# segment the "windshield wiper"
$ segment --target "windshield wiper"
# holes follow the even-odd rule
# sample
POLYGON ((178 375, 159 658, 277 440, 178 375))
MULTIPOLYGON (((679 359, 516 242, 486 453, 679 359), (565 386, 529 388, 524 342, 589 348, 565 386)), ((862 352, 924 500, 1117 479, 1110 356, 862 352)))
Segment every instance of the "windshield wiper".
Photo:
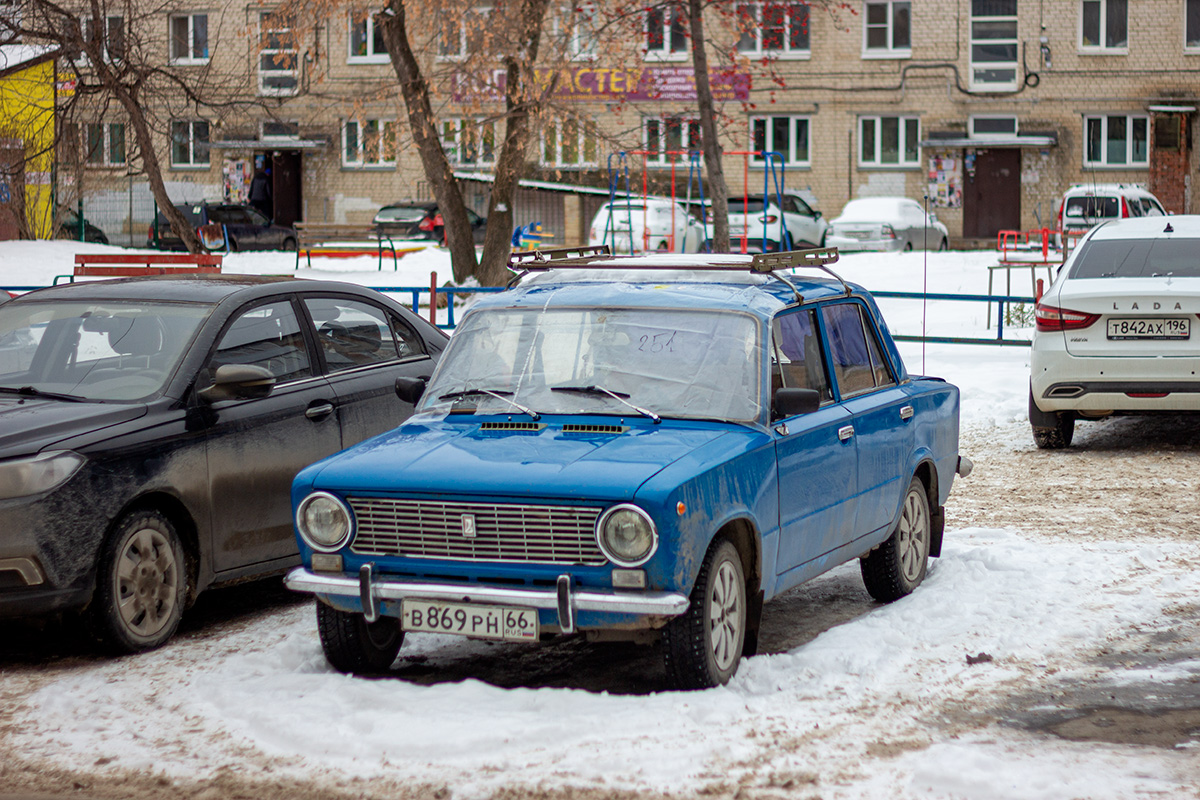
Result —
POLYGON ((505 395, 512 395, 512 391, 497 391, 485 389, 465 389, 443 394, 438 397, 439 400, 452 399, 460 399, 474 395, 487 395, 506 402, 529 416, 536 422, 541 418, 539 413, 511 399, 505 395))
POLYGON ((649 418, 656 424, 661 422, 661 417, 653 412, 628 402, 627 399, 630 395, 626 393, 615 392, 597 385, 589 385, 587 386, 565 386, 551 387, 551 391, 572 392, 608 396, 616 400, 624 405, 649 418))
POLYGON ((45 391, 32 386, 16 387, 0 386, 0 393, 14 394, 26 397, 37 397, 67 401, 72 402, 87 402, 88 398, 76 395, 45 391))

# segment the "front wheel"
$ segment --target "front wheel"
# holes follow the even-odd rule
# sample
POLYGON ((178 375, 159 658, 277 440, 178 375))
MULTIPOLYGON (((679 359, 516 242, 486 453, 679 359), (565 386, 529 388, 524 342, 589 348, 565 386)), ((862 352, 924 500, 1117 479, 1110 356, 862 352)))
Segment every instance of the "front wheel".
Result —
POLYGON ((888 540, 860 560, 860 568, 867 591, 878 602, 891 602, 909 594, 922 582, 926 574, 931 542, 931 520, 928 497, 922 482, 914 476, 905 496, 899 521, 888 540))
POLYGON ((134 511, 121 519, 102 551, 96 591, 88 611, 88 625, 93 635, 105 645, 116 652, 131 653, 153 649, 165 643, 177 630, 185 603, 187 580, 183 549, 174 526, 166 516, 155 510, 134 511))
POLYGON ((945 237, 941 239, 938 249, 939 252, 946 252, 948 249, 948 241, 945 237))
POLYGON ((664 630, 664 659, 668 677, 677 689, 703 689, 726 684, 736 671, 742 657, 747 627, 747 598, 745 576, 739 553, 729 540, 721 539, 711 546, 702 565, 685 614, 672 620, 664 630))
POLYGON ((364 674, 376 674, 386 671, 396 659, 404 639, 404 634, 397 619, 384 616, 369 624, 362 614, 339 611, 319 601, 316 606, 319 637, 327 659, 334 668, 343 673, 364 674))

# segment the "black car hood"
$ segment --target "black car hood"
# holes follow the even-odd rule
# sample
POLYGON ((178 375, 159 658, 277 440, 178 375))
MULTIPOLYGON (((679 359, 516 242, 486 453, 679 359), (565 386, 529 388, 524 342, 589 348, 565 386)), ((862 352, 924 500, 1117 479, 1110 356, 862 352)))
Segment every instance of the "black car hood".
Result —
POLYGON ((35 453, 56 443, 83 433, 92 432, 135 419, 147 413, 145 404, 113 404, 82 402, 72 402, 43 398, 0 395, 0 459, 35 453))

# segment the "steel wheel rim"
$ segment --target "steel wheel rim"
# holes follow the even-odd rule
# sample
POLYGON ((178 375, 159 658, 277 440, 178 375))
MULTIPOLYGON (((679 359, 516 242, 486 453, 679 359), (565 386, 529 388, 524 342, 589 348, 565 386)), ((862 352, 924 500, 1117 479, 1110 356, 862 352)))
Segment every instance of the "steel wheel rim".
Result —
POLYGON ((910 491, 906 498, 898 530, 898 538, 901 571, 906 581, 915 582, 920 576, 928 546, 928 521, 927 512, 918 492, 910 491))
POLYGON ((737 573, 732 563, 726 560, 721 562, 716 569, 709 606, 710 650, 718 670, 723 672, 729 670, 735 663, 740 653, 739 643, 742 630, 742 592, 737 573))
POLYGON ((145 527, 136 531, 128 538, 118 559, 115 580, 116 607, 122 623, 134 634, 144 637, 151 637, 166 628, 172 617, 177 601, 179 582, 179 573, 174 551, 166 535, 153 528, 145 527))

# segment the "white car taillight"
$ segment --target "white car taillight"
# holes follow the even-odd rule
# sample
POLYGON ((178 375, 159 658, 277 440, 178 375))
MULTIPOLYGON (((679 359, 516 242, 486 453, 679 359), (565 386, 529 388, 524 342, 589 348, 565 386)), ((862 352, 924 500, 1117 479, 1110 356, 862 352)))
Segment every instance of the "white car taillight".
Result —
POLYGON ((881 238, 886 239, 897 239, 896 234, 894 229, 891 225, 885 224, 881 226, 881 238))

